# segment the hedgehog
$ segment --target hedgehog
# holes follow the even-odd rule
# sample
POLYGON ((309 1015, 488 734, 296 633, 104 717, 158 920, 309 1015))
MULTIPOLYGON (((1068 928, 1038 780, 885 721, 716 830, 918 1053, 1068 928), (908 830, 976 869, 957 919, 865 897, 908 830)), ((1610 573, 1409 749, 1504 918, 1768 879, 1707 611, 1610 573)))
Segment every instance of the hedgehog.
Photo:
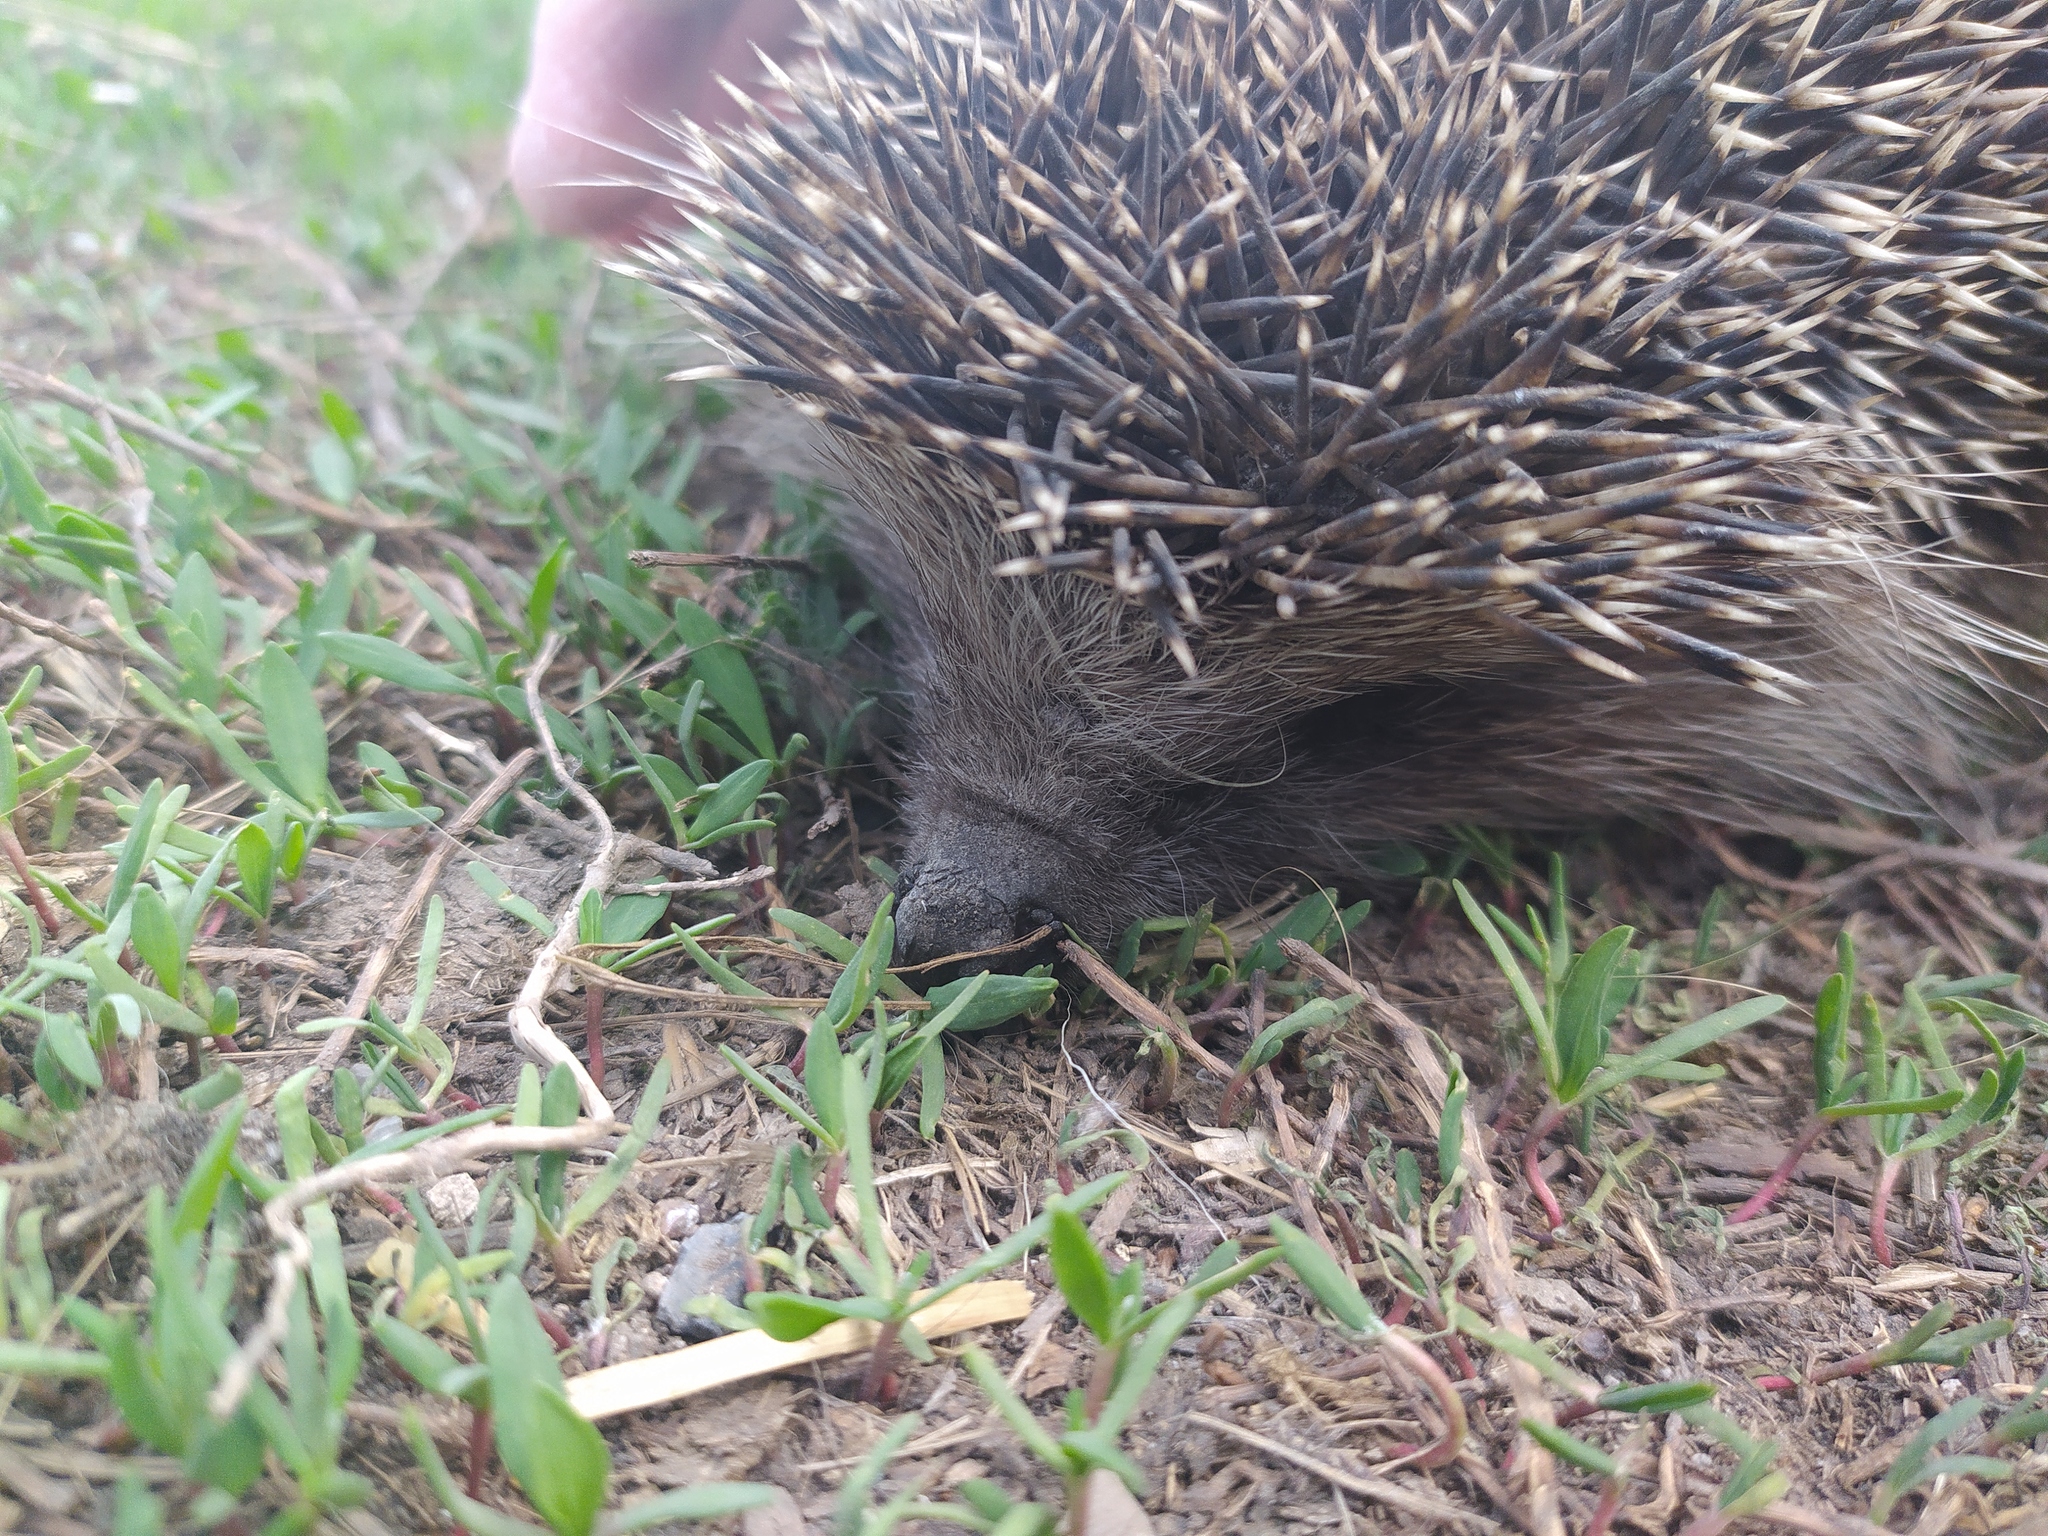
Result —
POLYGON ((1936 823, 1995 810, 1992 770, 2022 762, 2042 741, 2039 559, 2048 521, 2048 10, 2039 0, 852 0, 815 16, 816 65, 772 80, 793 105, 696 144, 704 176, 676 185, 682 232, 641 252, 641 273, 681 297, 733 360, 686 376, 765 381, 825 424, 849 494, 847 539, 895 619, 914 751, 896 920, 900 961, 988 950, 1055 922, 1098 944, 1135 919, 1237 898, 1276 868, 1355 883, 1384 844, 1467 823, 1561 830, 1615 817, 1760 830, 1857 807, 1936 823))

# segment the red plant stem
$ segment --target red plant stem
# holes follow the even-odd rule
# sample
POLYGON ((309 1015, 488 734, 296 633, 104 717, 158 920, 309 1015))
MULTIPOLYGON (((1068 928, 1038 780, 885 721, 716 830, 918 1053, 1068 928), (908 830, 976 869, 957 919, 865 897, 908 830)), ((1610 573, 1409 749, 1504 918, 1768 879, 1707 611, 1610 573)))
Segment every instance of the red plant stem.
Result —
POLYGON ((589 1073, 593 1082, 602 1090, 604 1083, 604 1052, 602 1030, 606 988, 597 984, 586 984, 586 1041, 589 1073))
POLYGON ((9 818, 0 815, 0 851, 4 851, 47 938, 54 940, 59 930, 59 919, 46 890, 34 878, 24 849, 9 818))
POLYGON ((1445 1335, 1447 1348, 1459 1370, 1462 1379, 1468 1381, 1478 1381, 1479 1375, 1461 1337, 1453 1333, 1445 1335))
POLYGON ((890 1362, 894 1347, 900 1332, 901 1322, 885 1322, 881 1326, 871 1351, 860 1389, 860 1400, 870 1403, 882 1403, 891 1374, 890 1362))
POLYGON ((1522 1160, 1526 1181, 1543 1210, 1548 1232, 1552 1235, 1562 1231, 1566 1224, 1566 1218, 1540 1167, 1542 1141, 1564 1120, 1567 1110, 1552 1097, 1531 1127, 1523 1145, 1522 1160))
POLYGON ((1097 1355, 1086 1391, 1083 1410, 1084 1423, 1091 1426, 1095 1424, 1112 1388, 1116 1369, 1121 1353, 1120 1347, 1105 1347, 1097 1355))
POLYGON ((1440 1440, 1416 1458, 1415 1465, 1427 1469, 1444 1465, 1457 1456, 1467 1435, 1468 1423, 1465 1407, 1449 1377, 1426 1350, 1401 1334, 1389 1331, 1376 1340, 1380 1349, 1420 1378, 1435 1400, 1445 1421, 1445 1430, 1440 1440))
POLYGON ((1363 1264, 1364 1260, 1360 1236, 1340 1201, 1331 1201, 1327 1207, 1338 1228, 1346 1249, 1349 1260, 1352 1264, 1363 1264))
POLYGON ((1603 1481, 1598 1501, 1585 1529, 1585 1536, 1605 1536, 1621 1506, 1624 1490, 1623 1483, 1618 1479, 1608 1479, 1603 1481))
POLYGON ((543 1329, 549 1336, 555 1348, 559 1350, 573 1347, 574 1341, 558 1318, 544 1306, 535 1306, 535 1313, 543 1329))
POLYGON ((98 1053, 104 1080, 109 1091, 119 1098, 132 1098, 136 1095, 133 1076, 117 1042, 98 1053))
MULTIPOLYGON (((1806 1378, 1807 1385, 1817 1385, 1836 1380, 1863 1375, 1883 1364, 1877 1350, 1866 1350, 1838 1361, 1815 1367, 1806 1378)), ((1756 1378, 1753 1384, 1763 1391, 1785 1391, 1793 1389, 1800 1383, 1784 1375, 1770 1375, 1756 1378)))
POLYGON ((819 1192, 821 1201, 828 1216, 837 1216, 837 1198, 844 1174, 846 1160, 844 1153, 836 1153, 828 1158, 819 1176, 819 1192))
POLYGON ((1391 1327, 1398 1327, 1404 1324, 1414 1305, 1414 1298, 1404 1292, 1398 1295, 1393 1304, 1386 1313, 1383 1320, 1391 1327))
POLYGON ((1887 1230, 1887 1217, 1892 1191, 1903 1165, 1903 1160, 1895 1157, 1887 1157, 1882 1160, 1872 1194, 1869 1230, 1873 1251, 1879 1263, 1887 1269, 1893 1266, 1892 1252, 1887 1230))
POLYGON ((465 1494, 472 1500, 479 1498, 483 1479, 492 1449, 492 1414, 488 1408, 473 1408, 468 1438, 465 1494))
POLYGON ((1248 1074, 1241 1069, 1230 1078, 1220 1102, 1218 1113, 1218 1123, 1225 1126, 1230 1124, 1234 1116, 1239 1099, 1248 1080, 1248 1074))
POLYGON ((1831 1122, 1816 1114, 1806 1121, 1785 1156, 1754 1195, 1727 1218, 1725 1225, 1734 1226, 1754 1219, 1765 1213, 1796 1172, 1799 1163, 1831 1122))

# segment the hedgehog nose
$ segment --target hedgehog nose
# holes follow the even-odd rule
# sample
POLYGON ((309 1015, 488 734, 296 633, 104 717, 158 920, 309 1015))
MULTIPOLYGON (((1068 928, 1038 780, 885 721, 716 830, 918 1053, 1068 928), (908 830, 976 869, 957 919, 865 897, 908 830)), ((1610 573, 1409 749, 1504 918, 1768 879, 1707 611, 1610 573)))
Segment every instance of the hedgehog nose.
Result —
POLYGON ((939 865, 924 868, 900 885, 895 915, 896 931, 894 962, 899 965, 920 965, 955 955, 1006 945, 1015 935, 1018 916, 1011 903, 998 894, 976 871, 957 865, 939 865))

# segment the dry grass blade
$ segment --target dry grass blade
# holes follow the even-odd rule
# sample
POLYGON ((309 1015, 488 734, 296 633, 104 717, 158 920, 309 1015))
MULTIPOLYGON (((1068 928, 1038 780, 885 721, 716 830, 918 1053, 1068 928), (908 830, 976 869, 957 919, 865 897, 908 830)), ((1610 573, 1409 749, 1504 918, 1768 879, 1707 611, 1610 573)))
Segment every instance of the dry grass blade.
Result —
MULTIPOLYGON (((1494 1313, 1495 1326, 1526 1341, 1531 1335, 1510 1253, 1509 1230, 1499 1188, 1486 1161, 1481 1130, 1468 1099, 1464 1109, 1461 1162, 1468 1182, 1468 1200, 1476 1205, 1471 1230, 1476 1243, 1474 1267, 1494 1313)), ((1390 1033, 1405 1056, 1424 1107, 1444 1105, 1449 1091, 1449 1080, 1427 1033, 1381 995, 1299 940, 1282 940, 1282 949, 1303 969, 1331 985, 1362 998, 1369 1017, 1390 1033)), ((1525 1435, 1517 1442, 1529 1504, 1530 1527, 1535 1536, 1565 1536, 1551 1453, 1525 1435)), ((1535 1368, 1517 1359, 1504 1361, 1519 1417, 1546 1425, 1554 1423, 1554 1413, 1535 1368)), ((1427 1131, 1434 1136, 1440 1114, 1434 1114, 1427 1131)))

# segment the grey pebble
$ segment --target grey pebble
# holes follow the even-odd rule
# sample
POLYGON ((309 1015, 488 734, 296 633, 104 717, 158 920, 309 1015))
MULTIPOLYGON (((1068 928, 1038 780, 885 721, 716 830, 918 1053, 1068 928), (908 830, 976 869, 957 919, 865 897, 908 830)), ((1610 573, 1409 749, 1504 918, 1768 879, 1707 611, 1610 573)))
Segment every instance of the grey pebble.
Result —
POLYGON ((709 1317, 693 1315, 685 1309, 692 1300, 702 1295, 718 1295, 737 1305, 745 1294, 745 1232, 752 1218, 744 1214, 727 1221, 700 1227, 684 1241, 656 1306, 657 1319, 665 1329, 689 1341, 704 1341, 727 1331, 709 1317))

